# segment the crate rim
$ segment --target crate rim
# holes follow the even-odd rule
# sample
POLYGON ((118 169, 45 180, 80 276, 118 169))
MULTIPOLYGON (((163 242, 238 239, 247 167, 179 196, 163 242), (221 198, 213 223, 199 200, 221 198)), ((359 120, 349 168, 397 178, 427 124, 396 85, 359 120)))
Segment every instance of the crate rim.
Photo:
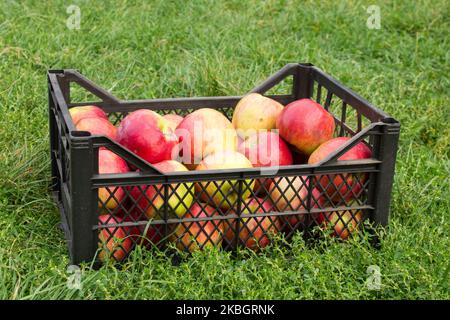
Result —
MULTIPOLYGON (((67 110, 73 107, 82 106, 105 102, 113 103, 131 106, 136 105, 150 103, 154 104, 163 103, 175 104, 178 102, 185 102, 216 100, 232 100, 240 99, 245 95, 235 96, 211 96, 189 97, 156 98, 150 99, 124 100, 117 97, 91 80, 87 78, 77 69, 66 68, 68 69, 48 69, 47 74, 48 80, 59 87, 59 82, 51 81, 56 76, 68 77, 73 80, 78 80, 80 84, 103 100, 104 101, 95 101, 76 103, 67 103, 62 94, 57 96, 58 102, 63 102, 61 105, 66 107, 67 110)), ((341 82, 323 71, 312 63, 288 63, 278 71, 270 76, 261 83, 246 93, 246 94, 254 92, 264 94, 265 88, 274 82, 276 84, 285 78, 285 74, 291 74, 293 69, 298 68, 307 69, 314 72, 315 79, 319 76, 328 81, 334 86, 339 88, 349 96, 341 98, 347 101, 349 97, 356 98, 368 108, 379 116, 379 121, 388 124, 399 125, 399 121, 381 109, 377 107, 341 82)), ((82 132, 75 129, 75 126, 70 126, 69 130, 75 132, 82 132)), ((276 96, 284 96, 282 95, 273 95, 276 96)), ((70 118, 69 122, 73 123, 70 118)), ((78 135, 86 135, 82 133, 78 135)), ((271 95, 266 96, 271 97, 271 95)))
MULTIPOLYGON (((54 94, 62 114, 64 122, 67 127, 71 143, 75 145, 88 143, 98 152, 99 147, 105 147, 121 156, 126 156, 126 160, 142 171, 111 175, 98 173, 92 178, 93 182, 109 180, 108 184, 114 184, 112 180, 118 180, 121 184, 124 178, 133 179, 155 179, 159 176, 165 178, 166 182, 186 179, 195 175, 198 179, 202 177, 206 179, 210 176, 221 174, 226 178, 234 178, 238 179, 251 178, 270 177, 270 175, 261 175, 261 168, 246 168, 224 169, 197 171, 164 173, 123 146, 103 135, 93 135, 89 132, 76 130, 68 109, 73 107, 87 105, 100 105, 105 102, 109 104, 116 104, 124 106, 134 106, 130 109, 136 110, 145 107, 138 107, 139 104, 174 104, 211 101, 222 102, 238 101, 245 95, 237 96, 182 97, 133 100, 120 100, 112 94, 84 76, 77 69, 49 69, 47 73, 49 88, 54 94), (64 95, 57 77, 67 77, 71 80, 76 82, 102 100, 95 102, 68 103, 64 95), (233 177, 226 176, 234 173, 233 177)), ((337 161, 339 157, 375 130, 382 130, 382 127, 390 127, 396 132, 400 129, 400 124, 397 120, 373 105, 365 99, 311 63, 289 63, 247 93, 257 92, 263 94, 272 87, 285 79, 286 74, 291 74, 298 68, 305 68, 314 72, 342 90, 346 94, 356 99, 380 117, 379 121, 372 122, 351 138, 344 144, 321 161, 315 164, 296 164, 279 167, 275 175, 294 175, 302 172, 306 175, 313 175, 317 173, 326 172, 331 169, 330 173, 337 171, 342 167, 369 170, 373 166, 379 165, 380 161, 373 158, 359 160, 337 161)), ((280 97, 285 95, 266 95, 272 98, 280 97)), ((180 106, 172 106, 168 109, 178 108, 180 106)))

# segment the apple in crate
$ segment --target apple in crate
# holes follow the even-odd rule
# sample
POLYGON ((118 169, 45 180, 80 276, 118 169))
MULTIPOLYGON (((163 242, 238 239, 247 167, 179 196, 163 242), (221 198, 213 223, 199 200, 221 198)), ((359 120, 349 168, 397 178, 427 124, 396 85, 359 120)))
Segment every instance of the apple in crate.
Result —
POLYGON ((183 121, 184 118, 182 116, 174 114, 166 114, 168 115, 164 115, 163 117, 168 123, 170 127, 174 132, 181 121, 183 121))
MULTIPOLYGON (((342 174, 335 174, 323 175, 318 177, 318 183, 321 189, 325 191, 334 202, 339 202, 343 200, 348 201, 360 192, 368 176, 364 173, 346 173, 342 174)), ((314 164, 319 162, 351 139, 347 137, 338 137, 328 141, 319 146, 311 155, 308 161, 309 164, 314 164)), ((364 142, 360 142, 337 159, 339 160, 354 160, 370 158, 372 154, 371 150, 364 142)))
MULTIPOLYGON (((138 232, 137 228, 135 227, 115 226, 117 227, 110 226, 102 228, 99 228, 99 241, 98 246, 99 250, 98 255, 99 259, 104 263, 108 260, 120 262, 126 257, 133 248, 134 244, 133 240, 138 232)), ((126 222, 124 218, 118 215, 107 215, 99 215, 99 226, 118 224, 126 222)))
POLYGON ((153 111, 145 109, 141 109, 128 114, 121 122, 118 129, 118 142, 148 162, 154 164, 162 161, 171 159, 178 154, 178 139, 167 120, 157 113, 153 111))
POLYGON ((162 240, 164 236, 165 229, 165 225, 163 224, 157 224, 153 225, 143 225, 142 228, 139 228, 141 236, 141 239, 136 243, 141 244, 147 248, 149 248, 156 245, 156 246, 160 245, 162 240))
MULTIPOLYGON (((269 195, 274 205, 278 210, 280 212, 291 212, 306 210, 308 198, 308 176, 284 176, 282 177, 277 177, 273 179, 273 183, 270 184, 269 195)), ((289 224, 291 228, 296 229, 300 224, 305 222, 306 214, 299 213, 280 217, 280 218, 285 224, 289 224)))
MULTIPOLYGON (((271 202, 257 197, 246 199, 242 205, 242 212, 241 214, 242 220, 239 226, 239 243, 244 245, 246 247, 255 250, 266 247, 270 242, 272 236, 280 231, 281 225, 279 218, 277 216, 255 217, 247 217, 251 214, 264 213, 268 213, 276 211, 271 202)), ((230 245, 235 239, 238 225, 237 223, 237 219, 231 219, 224 223, 224 229, 228 229, 225 234, 225 238, 230 245)), ((235 214, 235 210, 229 213, 235 214)))
POLYGON ((107 120, 108 118, 106 113, 100 108, 96 106, 90 105, 92 106, 86 106, 74 107, 68 110, 72 118, 72 120, 75 125, 81 120, 87 118, 102 118, 107 120))
MULTIPOLYGON (((124 173, 129 172, 128 166, 125 160, 113 152, 104 148, 100 148, 99 153, 99 174, 105 174, 124 173)), ((98 205, 102 211, 113 210, 117 208, 119 204, 124 200, 125 194, 123 187, 109 186, 111 187, 103 187, 98 189, 98 196, 99 200, 98 205)))
POLYGON ((236 106, 233 115, 232 122, 239 135, 244 139, 259 131, 269 131, 276 128, 276 121, 284 107, 281 103, 257 93, 250 93, 241 99, 236 106))
POLYGON ((283 140, 276 132, 271 132, 267 131, 265 132, 259 132, 251 135, 240 144, 238 151, 245 155, 251 162, 254 167, 264 167, 277 166, 292 165, 292 155, 287 144, 283 140))
POLYGON ((318 214, 317 221, 323 230, 332 230, 332 236, 341 238, 343 240, 347 240, 351 234, 356 234, 359 230, 359 226, 362 220, 363 216, 362 211, 358 210, 341 210, 332 212, 318 214))
MULTIPOLYGON (((250 161, 254 167, 263 167, 267 170, 261 172, 276 173, 278 165, 279 166, 291 165, 293 162, 293 158, 288 146, 277 133, 268 131, 262 131, 249 136, 240 145, 239 143, 238 151, 246 156, 250 161)), ((271 181, 270 179, 257 179, 255 185, 255 191, 262 189, 260 185, 264 184, 266 190, 268 189, 271 181)))
POLYGON ((176 133, 180 140, 182 162, 191 170, 195 168, 200 162, 205 157, 216 152, 228 150, 233 151, 237 151, 237 134, 231 122, 220 112, 216 110, 208 108, 203 108, 197 110, 186 116, 176 129, 176 133))
POLYGON ((76 129, 80 131, 85 131, 89 132, 93 135, 102 135, 107 137, 113 140, 117 140, 117 128, 113 124, 109 122, 109 120, 102 118, 97 117, 93 118, 86 118, 79 120, 76 125, 76 129))
MULTIPOLYGON (((223 236, 223 224, 222 220, 218 219, 216 220, 210 220, 190 222, 183 222, 177 225, 171 237, 171 241, 175 242, 176 246, 181 250, 192 252, 201 249, 208 247, 221 247, 223 236)), ((217 217, 221 215, 213 207, 203 203, 197 202, 192 205, 192 206, 183 218, 198 218, 217 217)))
MULTIPOLYGON (((200 196, 203 201, 224 209, 228 209, 234 206, 237 202, 239 196, 237 180, 218 180, 214 181, 208 181, 196 183, 196 191, 200 196)), ((233 151, 220 151, 215 153, 211 154, 201 161, 195 170, 215 170, 226 169, 249 168, 253 167, 251 163, 243 154, 233 151)), ((246 199, 251 195, 251 191, 254 187, 254 181, 246 180, 242 187, 242 199, 246 199)))
POLYGON ((129 213, 126 220, 133 223, 146 221, 148 224, 141 224, 137 226, 137 232, 135 237, 135 241, 137 245, 141 245, 147 248, 160 244, 165 232, 165 224, 151 224, 146 215, 140 210, 134 207, 129 213))
POLYGON ((279 130, 280 136, 299 151, 305 155, 309 155, 320 145, 333 137, 335 126, 335 121, 332 115, 325 110, 320 104, 310 99, 301 99, 292 102, 283 109, 278 118, 276 125, 279 130))
MULTIPOLYGON (((167 192, 168 198, 165 202, 165 194, 164 186, 161 184, 147 186, 143 185, 139 187, 131 187, 131 197, 136 204, 139 211, 144 212, 149 219, 162 219, 164 216, 165 204, 167 204, 168 216, 167 218, 182 217, 191 206, 193 199, 194 190, 193 183, 178 183, 170 185, 167 192)), ((166 160, 153 165, 155 168, 163 172, 179 172, 188 171, 188 169, 182 164, 174 160, 166 160)))

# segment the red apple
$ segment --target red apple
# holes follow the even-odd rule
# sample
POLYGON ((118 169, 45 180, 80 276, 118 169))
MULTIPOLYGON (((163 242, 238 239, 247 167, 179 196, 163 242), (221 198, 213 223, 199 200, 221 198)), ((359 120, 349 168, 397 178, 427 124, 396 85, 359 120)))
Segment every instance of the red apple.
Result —
POLYGON ((228 150, 233 151, 237 151, 237 134, 231 122, 220 112, 216 110, 208 108, 201 108, 186 116, 178 126, 176 132, 181 142, 182 162, 190 169, 194 169, 200 162, 203 158, 215 152, 228 150))
MULTIPOLYGON (((192 252, 201 249, 208 247, 220 247, 222 242, 223 234, 223 224, 222 220, 207 220, 203 221, 181 222, 176 228, 170 239, 176 243, 177 247, 181 250, 192 252)), ((219 213, 212 207, 203 203, 194 203, 184 218, 202 218, 219 216, 219 213)))
MULTIPOLYGON (((129 254, 133 248, 134 243, 132 238, 135 236, 136 228, 134 227, 123 227, 125 226, 116 227, 110 227, 99 228, 99 242, 98 246, 99 250, 98 257, 103 262, 110 260, 120 262, 129 254)), ((101 215, 99 218, 99 226, 123 223, 125 221, 122 217, 114 215, 101 215)))
MULTIPOLYGON (((307 176, 286 176, 284 177, 278 177, 273 179, 273 183, 271 183, 269 190, 269 195, 272 201, 279 212, 290 212, 305 211, 305 213, 297 213, 290 215, 279 217, 284 223, 284 228, 288 233, 301 227, 305 221, 307 213, 306 213, 308 202, 308 187, 309 181, 307 176)), ((319 206, 322 202, 319 191, 313 188, 312 193, 312 197, 317 200, 315 201, 311 198, 311 207, 314 208, 319 206)))
POLYGON ((233 115, 232 122, 239 135, 243 138, 246 138, 255 133, 261 131, 269 131, 276 128, 276 120, 283 109, 283 105, 272 99, 257 93, 252 93, 243 97, 236 106, 233 115))
POLYGON ((359 226, 362 220, 363 216, 362 211, 341 210, 327 213, 321 213, 316 221, 321 224, 322 229, 326 230, 330 229, 333 230, 332 236, 339 237, 343 240, 345 240, 349 238, 351 234, 356 234, 359 230, 359 226))
MULTIPOLYGON (((363 173, 355 174, 334 174, 318 176, 318 183, 320 188, 325 191, 334 202, 348 201, 360 192, 367 177, 367 175, 363 173)), ((313 164, 319 162, 347 142, 351 138, 345 137, 339 137, 328 141, 319 146, 311 155, 308 161, 309 164, 313 164)), ((348 151, 338 158, 338 160, 354 160, 370 158, 372 155, 371 149, 367 145, 362 142, 360 142, 348 151)))
POLYGON ((245 155, 251 162, 254 167, 266 167, 290 165, 292 164, 292 155, 287 145, 276 132, 259 132, 251 135, 240 144, 238 151, 245 155))
POLYGON ((160 115, 153 111, 145 109, 141 109, 128 114, 121 122, 118 129, 118 142, 145 160, 153 164, 166 160, 172 159, 177 153, 178 139, 167 121, 160 115))
POLYGON ((72 118, 73 123, 76 125, 81 120, 87 118, 102 118, 107 120, 108 118, 106 113, 100 108, 96 106, 90 105, 92 106, 86 106, 74 107, 68 110, 72 118))
POLYGON ((145 225, 141 224, 136 227, 136 233, 134 242, 138 245, 141 245, 147 248, 149 248, 155 245, 160 245, 163 238, 166 226, 163 224, 152 224, 148 221, 147 216, 139 210, 135 209, 132 210, 127 218, 127 221, 135 223, 136 222, 141 222, 146 221, 148 224, 145 225))
MULTIPOLYGON (((225 209, 229 209, 235 205, 239 197, 238 182, 237 180, 219 180, 214 182, 208 181, 197 183, 196 188, 197 194, 200 194, 200 198, 203 201, 225 209)), ((252 168, 252 164, 243 154, 233 151, 221 151, 216 153, 211 154, 201 161, 195 170, 214 170, 223 169, 246 168, 252 168)), ((254 181, 246 180, 242 188, 242 199, 246 199, 251 195, 251 191, 254 187, 254 181)))
MULTIPOLYGON (((99 174, 118 173, 125 173, 130 171, 125 160, 113 152, 102 147, 99 151, 99 174)), ((106 211, 110 211, 116 209, 125 197, 125 193, 122 187, 109 186, 111 187, 103 187, 98 189, 98 194, 99 200, 98 205, 101 210, 106 211)))
MULTIPOLYGON (((276 171, 278 166, 291 165, 293 162, 292 154, 287 145, 276 132, 259 132, 251 135, 240 144, 239 143, 238 151, 246 156, 251 162, 254 167, 270 167, 269 170, 276 171)), ((257 179, 255 185, 255 191, 262 189, 260 185, 264 184, 266 190, 268 189, 271 181, 270 179, 257 179)))
POLYGON ((165 230, 165 225, 163 224, 156 224, 152 225, 143 225, 139 226, 139 236, 137 241, 135 242, 139 245, 141 245, 147 248, 151 248, 153 246, 159 246, 161 245, 165 230))
POLYGON ((276 207, 280 212, 289 211, 296 211, 301 210, 305 207, 307 199, 308 191, 308 180, 307 176, 288 176, 284 177, 278 177, 274 178, 269 190, 270 196, 273 202, 276 207))
POLYGON ((76 125, 76 129, 80 131, 87 131, 94 135, 103 135, 113 140, 117 140, 117 128, 111 123, 106 119, 98 117, 94 118, 86 118, 79 120, 76 125))
POLYGON ((321 144, 332 138, 335 128, 335 122, 333 116, 329 113, 319 104, 310 99, 302 99, 289 103, 283 110, 278 117, 276 126, 279 130, 280 136, 304 154, 309 155, 321 144))
MULTIPOLYGON (((160 219, 164 216, 165 204, 167 204, 168 218, 178 217, 182 217, 190 207, 192 203, 194 190, 193 183, 180 183, 170 185, 168 191, 168 199, 164 201, 164 186, 160 184, 147 186, 133 187, 130 193, 132 198, 137 205, 137 209, 141 212, 145 212, 146 216, 151 219, 160 219)), ((188 171, 188 169, 182 164, 174 160, 167 160, 154 164, 153 166, 163 172, 173 172, 188 171)))
POLYGON ((182 116, 174 114, 168 114, 163 116, 163 118, 168 122, 171 129, 175 132, 176 129, 179 124, 184 119, 182 116))
MULTIPOLYGON (((279 232, 281 227, 281 224, 279 218, 275 216, 257 217, 245 217, 249 215, 260 213, 267 213, 276 211, 270 201, 259 198, 250 198, 245 200, 242 206, 242 220, 239 227, 239 242, 248 248, 255 250, 266 247, 270 242, 271 236, 279 232)), ((229 224, 228 230, 226 231, 225 238, 231 245, 235 239, 238 225, 236 219, 231 219, 223 224, 229 224)), ((234 214, 235 210, 230 212, 234 214)), ((227 225, 223 228, 227 229, 227 225)))

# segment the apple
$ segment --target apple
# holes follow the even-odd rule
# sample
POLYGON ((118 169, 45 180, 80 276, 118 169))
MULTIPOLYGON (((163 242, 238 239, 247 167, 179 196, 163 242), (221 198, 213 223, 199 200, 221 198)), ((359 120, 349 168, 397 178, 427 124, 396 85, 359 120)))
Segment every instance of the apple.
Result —
MULTIPOLYGON (((223 224, 222 220, 207 220, 203 221, 181 222, 175 229, 170 239, 177 244, 175 245, 181 250, 192 252, 201 249, 208 247, 220 247, 223 239, 223 224)), ((204 203, 196 202, 192 206, 184 218, 202 218, 219 216, 219 213, 212 207, 204 203)))
MULTIPOLYGON (((292 154, 287 145, 277 133, 265 131, 267 132, 259 132, 249 136, 238 146, 238 151, 246 156, 251 162, 254 167, 275 167, 287 165, 291 165, 293 162, 292 154)), ((257 179, 255 185, 255 190, 256 192, 262 189, 260 185, 264 184, 266 190, 268 189, 271 181, 270 179, 257 179)), ((270 168, 269 170, 275 171, 278 168, 270 168)))
MULTIPOLYGON (((239 196, 238 189, 238 180, 220 180, 218 181, 208 181, 196 183, 196 190, 203 202, 208 202, 224 209, 228 209, 234 206, 238 200, 239 196)), ((197 167, 196 170, 214 170, 223 169, 246 168, 251 168, 253 167, 250 161, 242 154, 235 151, 220 151, 209 155, 203 159, 197 167)), ((242 199, 246 199, 251 195, 251 191, 254 187, 254 181, 246 180, 242 188, 242 199)))
MULTIPOLYGON (((279 212, 288 212, 305 211, 307 210, 308 196, 308 187, 309 181, 307 176, 285 176, 283 177, 277 177, 273 179, 273 183, 270 184, 269 192, 269 196, 279 212)), ((301 226, 306 220, 306 213, 299 213, 280 217, 284 224, 286 231, 294 230, 301 226)), ((315 190, 312 190, 314 197, 318 197, 319 193, 315 190)))
POLYGON ((272 99, 257 93, 250 93, 241 99, 236 106, 233 114, 232 123, 241 138, 246 138, 259 131, 269 131, 276 128, 276 120, 285 106, 272 99))
MULTIPOLYGON (((99 174, 120 173, 124 173, 129 172, 128 166, 125 160, 113 152, 104 148, 100 148, 99 153, 99 174)), ((109 187, 103 187, 98 189, 98 194, 99 200, 98 205, 100 209, 104 211, 108 211, 115 210, 125 197, 125 193, 122 187, 111 186, 109 187)))
POLYGON ((258 132, 247 137, 239 146, 238 151, 246 156, 251 162, 254 167, 267 167, 278 166, 291 165, 293 161, 291 152, 287 145, 277 133, 273 132, 258 132))
POLYGON ((136 243, 145 247, 150 248, 154 246, 158 246, 158 247, 162 244, 162 240, 164 236, 165 228, 165 224, 155 224, 153 225, 140 225, 138 229, 139 231, 136 243))
POLYGON ((166 226, 163 224, 149 224, 148 219, 146 215, 142 213, 142 211, 135 208, 130 211, 130 212, 126 219, 127 221, 135 223, 138 222, 147 221, 148 224, 144 225, 141 224, 136 227, 136 233, 134 242, 138 245, 141 245, 147 248, 149 248, 155 245, 158 246, 162 244, 162 240, 164 236, 165 228, 166 226))
MULTIPOLYGON (((279 212, 290 212, 303 211, 306 213, 298 213, 290 215, 280 216, 280 219, 284 224, 282 228, 285 232, 289 234, 293 231, 301 227, 306 221, 308 200, 308 188, 310 181, 308 181, 307 176, 287 176, 285 177, 279 177, 272 179, 275 181, 270 185, 269 192, 269 196, 279 212)), ((310 203, 311 209, 327 207, 327 203, 324 197, 316 187, 311 190, 311 196, 310 203)), ((316 219, 319 219, 317 214, 312 213, 311 216, 316 219)))
POLYGON ((237 151, 237 134, 231 122, 220 112, 216 110, 208 108, 203 108, 197 110, 186 116, 176 129, 176 133, 180 140, 182 162, 190 169, 194 169, 200 162, 203 158, 213 153, 226 150, 233 151, 237 151))
MULTIPOLYGON (((319 187, 326 192, 333 202, 348 201, 356 194, 357 195, 361 190, 368 175, 361 173, 348 174, 332 174, 319 176, 317 177, 319 187)), ((310 164, 314 164, 319 162, 351 139, 347 137, 338 137, 328 141, 319 146, 310 156, 308 162, 310 164)), ((371 149, 367 145, 362 142, 360 142, 337 159, 339 160, 354 160, 370 158, 372 155, 371 149)))
POLYGON ((270 197, 272 201, 276 207, 280 212, 289 211, 295 211, 302 210, 306 204, 308 192, 308 176, 284 176, 282 177, 277 177, 273 179, 273 183, 270 185, 269 192, 270 197))
MULTIPOLYGON (((164 186, 160 184, 147 186, 133 187, 130 193, 131 197, 136 204, 138 209, 141 212, 145 212, 146 216, 151 219, 162 219, 164 215, 165 203, 167 206, 168 214, 168 218, 174 215, 178 217, 182 217, 190 207, 192 203, 194 190, 193 183, 177 183, 169 186, 168 195, 168 199, 164 201, 164 186)), ((155 168, 163 172, 177 172, 188 171, 188 169, 182 164, 174 160, 166 160, 153 165, 155 168)))
POLYGON ((103 135, 113 140, 117 140, 117 128, 111 123, 106 119, 98 117, 93 118, 85 118, 78 121, 76 125, 76 129, 80 131, 85 131, 89 132, 93 135, 103 135))
POLYGON ((175 114, 167 114, 162 117, 168 122, 171 129, 175 132, 176 129, 179 124, 184 119, 182 116, 175 114))
MULTIPOLYGON (((125 258, 133 248, 134 244, 133 238, 137 230, 135 227, 123 227, 125 226, 115 227, 109 227, 101 228, 98 230, 99 234, 99 240, 98 247, 99 249, 98 256, 101 261, 105 262, 109 260, 119 262, 125 259, 125 258)), ((99 215, 99 226, 114 224, 119 224, 126 221, 122 217, 114 215, 99 215)))
MULTIPOLYGON (((247 199, 243 202, 241 214, 242 220, 239 226, 239 242, 248 248, 255 250, 266 247, 270 242, 271 235, 278 233, 280 231, 281 225, 279 218, 275 216, 257 217, 244 217, 252 214, 273 212, 275 209, 270 201, 255 197, 247 199)), ((232 244, 235 239, 238 225, 236 219, 231 219, 226 222, 229 223, 229 227, 225 234, 225 238, 229 244, 232 244)), ((232 210, 231 213, 236 214, 232 210)))
POLYGON ((100 108, 96 106, 90 105, 92 106, 86 106, 74 107, 69 109, 69 112, 72 118, 72 120, 75 125, 81 120, 87 118, 102 118, 107 120, 108 118, 106 113, 100 108))
POLYGON ((302 153, 309 155, 321 144, 332 138, 335 128, 335 122, 333 116, 329 113, 318 103, 310 99, 301 99, 289 103, 282 111, 277 119, 276 126, 279 130, 280 136, 302 153))
POLYGON ((342 210, 326 213, 321 213, 317 221, 321 226, 323 230, 333 229, 332 236, 341 238, 343 240, 347 240, 351 234, 355 234, 359 231, 358 228, 363 218, 363 214, 360 210, 355 212, 348 210, 342 210))
POLYGON ((118 142, 145 160, 152 164, 171 159, 178 153, 178 139, 167 120, 160 115, 153 111, 145 109, 140 109, 128 114, 121 122, 118 129, 118 142))

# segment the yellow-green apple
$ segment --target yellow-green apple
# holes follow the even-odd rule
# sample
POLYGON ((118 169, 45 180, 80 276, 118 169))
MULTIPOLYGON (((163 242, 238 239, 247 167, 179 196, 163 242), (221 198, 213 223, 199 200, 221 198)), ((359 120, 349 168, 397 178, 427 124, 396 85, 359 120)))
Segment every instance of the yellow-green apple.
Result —
MULTIPOLYGON (((177 217, 182 217, 190 207, 192 203, 194 190, 193 183, 178 183, 169 185, 168 190, 168 196, 166 200, 164 196, 165 194, 164 185, 159 184, 147 186, 133 187, 130 193, 131 197, 140 211, 145 213, 148 218, 153 219, 163 219, 164 211, 167 207, 168 213, 168 218, 173 218, 173 214, 177 217)), ((163 172, 174 172, 189 171, 183 164, 174 160, 166 160, 153 165, 154 167, 163 172)))
MULTIPOLYGON (((208 247, 221 247, 223 236, 223 224, 222 220, 217 219, 215 220, 209 220, 185 222, 180 223, 175 229, 170 239, 177 244, 175 245, 181 250, 192 252, 201 249, 208 247)), ((197 202, 192 205, 192 206, 187 213, 184 218, 199 218, 197 219, 212 217, 216 217, 220 215, 213 207, 203 203, 197 202)))
POLYGON ((333 230, 332 236, 338 237, 344 240, 348 239, 351 234, 355 234, 359 231, 358 228, 363 217, 363 213, 359 210, 355 212, 355 210, 340 210, 342 211, 337 211, 325 213, 321 213, 318 218, 317 221, 321 226, 323 230, 333 230))
MULTIPOLYGON (((221 208, 228 209, 235 205, 239 197, 238 182, 237 180, 219 180, 214 182, 210 181, 196 183, 196 190, 202 200, 221 208)), ((209 155, 203 159, 197 167, 196 170, 215 170, 224 169, 247 168, 251 168, 253 167, 250 161, 242 154, 235 151, 220 151, 209 155)), ((246 180, 242 188, 242 199, 246 199, 251 195, 251 191, 254 187, 254 181, 246 180)))
MULTIPOLYGON (((291 165, 293 162, 292 154, 287 145, 277 133, 268 131, 260 131, 262 132, 255 133, 246 138, 238 147, 238 151, 246 156, 251 162, 254 167, 261 167, 265 168, 264 172, 269 174, 273 172, 275 173, 279 166, 291 165)), ((255 185, 255 192, 261 191, 261 185, 263 184, 266 190, 268 189, 271 181, 270 179, 257 179, 255 185)))
POLYGON ((119 215, 99 215, 99 241, 98 246, 99 250, 98 255, 99 259, 103 262, 110 260, 120 262, 129 254, 133 248, 134 244, 133 238, 137 231, 136 227, 114 226, 109 226, 107 225, 118 224, 125 222, 124 218, 119 215))
POLYGON ((85 118, 99 118, 108 119, 107 114, 100 108, 96 106, 90 105, 92 106, 86 106, 74 107, 70 109, 69 110, 70 115, 71 115, 73 123, 76 125, 79 121, 85 118))
POLYGON ((106 119, 98 117, 93 118, 86 118, 79 120, 76 125, 76 129, 80 131, 87 131, 94 135, 103 135, 113 140, 117 140, 117 128, 111 123, 106 119))
POLYGON ((190 169, 194 169, 200 162, 203 158, 213 153, 226 150, 233 151, 237 151, 237 134, 231 122, 220 112, 216 110, 208 108, 203 108, 197 110, 186 116, 176 129, 176 133, 180 140, 182 162, 190 169))
POLYGON ((176 129, 179 124, 184 119, 182 116, 175 114, 167 114, 162 117, 168 122, 168 123, 171 129, 175 132, 176 129))
MULTIPOLYGON (((346 173, 344 174, 333 174, 318 176, 317 179, 320 186, 334 202, 348 201, 360 193, 361 190, 367 177, 366 173, 354 173, 352 174, 346 173)), ((314 164, 320 161, 347 142, 351 138, 345 137, 338 137, 328 141, 319 146, 310 156, 308 162, 310 164, 314 164)), ((338 160, 354 160, 370 158, 372 155, 371 149, 361 141, 348 151, 338 158, 338 160)))
POLYGON ((292 102, 284 108, 277 119, 276 127, 279 129, 280 136, 299 151, 309 156, 319 145, 332 138, 335 128, 335 122, 333 116, 329 113, 318 103, 310 99, 301 99, 292 102))
POLYGON ((118 129, 118 142, 145 160, 153 164, 166 160, 173 159, 178 153, 178 139, 167 120, 160 115, 153 111, 145 109, 140 109, 128 114, 121 122, 118 129))
POLYGON ((239 135, 243 138, 246 138, 259 131, 269 131, 276 128, 276 120, 284 107, 281 103, 257 93, 250 93, 241 99, 236 106, 233 115, 232 122, 239 135))
MULTIPOLYGON (((277 216, 251 217, 252 214, 263 213, 269 213, 276 210, 270 201, 255 197, 247 199, 243 202, 241 213, 242 220, 239 225, 239 243, 250 249, 257 250, 266 247, 270 242, 272 236, 280 231, 281 227, 281 222, 277 216)), ((230 245, 235 239, 238 228, 237 219, 231 219, 224 223, 224 229, 228 228, 225 225, 228 223, 229 225, 228 229, 225 234, 225 239, 230 245)), ((234 210, 230 213, 235 214, 234 210)))
MULTIPOLYGON (((99 174, 118 173, 124 173, 129 172, 128 166, 125 160, 113 152, 104 148, 100 148, 99 153, 99 159, 98 164, 99 174)), ((98 189, 98 194, 99 200, 98 204, 99 208, 103 211, 110 211, 116 209, 118 205, 122 202, 125 197, 125 193, 122 187, 109 186, 111 187, 103 187, 98 189)))

